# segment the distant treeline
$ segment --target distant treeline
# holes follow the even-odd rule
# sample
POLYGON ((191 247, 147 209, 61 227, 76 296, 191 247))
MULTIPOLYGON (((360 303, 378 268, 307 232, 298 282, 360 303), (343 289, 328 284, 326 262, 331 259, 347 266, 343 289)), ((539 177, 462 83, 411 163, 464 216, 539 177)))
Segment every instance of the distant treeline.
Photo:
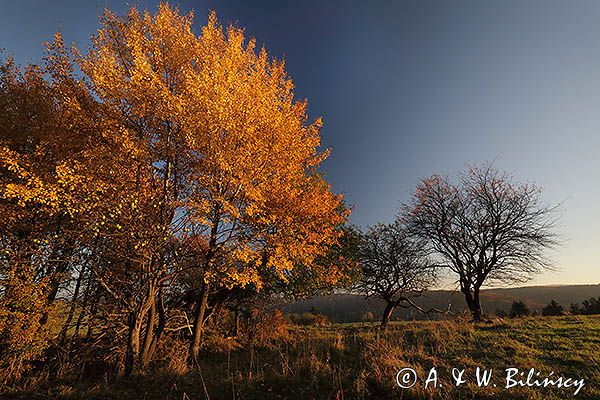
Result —
POLYGON ((596 298, 593 297, 582 302, 581 306, 577 303, 571 303, 569 310, 572 314, 577 315, 593 315, 600 314, 600 296, 596 298))
MULTIPOLYGON (((484 313, 494 315, 501 311, 508 315, 513 302, 522 300, 532 312, 537 311, 540 315, 543 308, 550 302, 554 300, 560 304, 573 304, 575 308, 570 307, 569 311, 574 314, 584 314, 579 311, 589 304, 590 309, 594 309, 592 305, 597 304, 598 298, 593 298, 600 293, 600 285, 570 285, 566 286, 533 286, 529 287, 483 290, 481 294, 484 313)), ((302 314, 315 309, 335 322, 358 322, 372 317, 377 320, 383 311, 385 305, 382 301, 375 299, 368 301, 361 296, 350 294, 337 294, 329 296, 323 296, 282 304, 281 308, 284 312, 302 314)), ((435 307, 446 309, 449 303, 451 311, 458 313, 467 311, 460 293, 453 291, 431 291, 421 296, 419 303, 425 308, 435 307)), ((401 308, 394 311, 393 319, 412 320, 418 320, 438 317, 435 315, 427 316, 413 309, 405 309, 401 308)))

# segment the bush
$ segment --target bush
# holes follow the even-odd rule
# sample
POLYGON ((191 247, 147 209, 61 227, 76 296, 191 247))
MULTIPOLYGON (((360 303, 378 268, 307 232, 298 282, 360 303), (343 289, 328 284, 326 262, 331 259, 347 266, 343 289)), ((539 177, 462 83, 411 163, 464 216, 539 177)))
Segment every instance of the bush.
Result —
POLYGON ((47 311, 45 285, 34 281, 32 274, 27 274, 24 270, 17 274, 14 270, 8 273, 6 287, 11 288, 0 297, 0 383, 11 383, 21 378, 24 372, 31 368, 33 362, 42 359, 48 344, 47 335, 41 323, 42 317, 47 311))
POLYGON ((524 302, 520 301, 515 301, 512 305, 509 314, 511 318, 517 318, 526 316, 530 315, 530 312, 528 308, 524 302))
POLYGON ((251 317, 248 322, 247 330, 249 339, 254 343, 265 344, 272 341, 286 336, 288 332, 288 324, 282 312, 278 309, 271 312, 261 310, 256 308, 252 310, 251 317))
POLYGON ((564 312, 563 307, 556 302, 556 301, 552 300, 551 302, 542 309, 542 315, 545 316, 556 316, 564 314, 564 312))
POLYGON ((591 315, 600 314, 600 295, 597 299, 593 297, 589 299, 582 302, 582 307, 581 314, 587 315, 591 315))
POLYGON ((328 325, 331 323, 328 317, 320 313, 316 312, 307 312, 309 313, 297 314, 290 314, 289 317, 291 322, 297 325, 308 326, 323 326, 328 325))

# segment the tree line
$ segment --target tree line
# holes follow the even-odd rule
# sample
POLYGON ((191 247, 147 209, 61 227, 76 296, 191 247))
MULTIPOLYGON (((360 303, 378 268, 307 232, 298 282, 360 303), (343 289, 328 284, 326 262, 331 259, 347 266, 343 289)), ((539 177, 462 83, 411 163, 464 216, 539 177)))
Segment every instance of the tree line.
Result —
MULTIPOLYGON (((530 316, 539 316, 538 311, 534 311, 532 312, 529 308, 524 302, 519 300, 512 303, 511 307, 508 313, 502 310, 496 310, 496 316, 503 317, 518 318, 530 316)), ((541 313, 542 316, 557 316, 565 314, 563 307, 554 300, 551 300, 551 302, 542 308, 541 313)))
MULTIPOLYGON (((553 300, 542 308, 541 313, 542 316, 557 316, 570 314, 573 315, 595 315, 600 314, 600 297, 596 298, 592 297, 591 298, 584 300, 581 305, 578 303, 571 303, 567 311, 563 306, 554 300, 553 300)), ((532 312, 523 301, 514 301, 508 314, 502 310, 497 310, 496 315, 503 317, 509 316, 513 318, 523 317, 532 315, 534 316, 538 315, 536 310, 532 312)))

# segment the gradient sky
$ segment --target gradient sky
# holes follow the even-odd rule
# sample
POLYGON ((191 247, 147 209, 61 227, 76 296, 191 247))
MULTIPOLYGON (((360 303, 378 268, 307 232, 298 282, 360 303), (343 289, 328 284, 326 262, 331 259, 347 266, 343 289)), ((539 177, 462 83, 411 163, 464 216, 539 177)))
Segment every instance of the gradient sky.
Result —
MULTIPOLYGON (((197 29, 205 22, 209 9, 216 10, 222 22, 235 22, 279 59, 284 57, 299 98, 308 98, 311 117, 324 116, 323 144, 334 149, 323 169, 336 191, 343 192, 354 209, 351 221, 362 226, 393 219, 401 202, 406 201, 418 180, 434 173, 454 174, 470 163, 494 160, 497 168, 513 173, 517 180, 534 182, 543 187, 547 202, 564 202, 561 230, 566 242, 552 257, 559 271, 538 276, 532 284, 600 283, 600 2, 594 1, 361 1, 191 1, 183 0, 177 3, 183 11, 195 10, 197 29)), ((45 42, 60 28, 66 40, 85 49, 90 34, 98 28, 97 16, 106 5, 122 13, 129 3, 156 10, 156 2, 152 1, 0 0, 0 46, 19 63, 39 62, 45 42)))

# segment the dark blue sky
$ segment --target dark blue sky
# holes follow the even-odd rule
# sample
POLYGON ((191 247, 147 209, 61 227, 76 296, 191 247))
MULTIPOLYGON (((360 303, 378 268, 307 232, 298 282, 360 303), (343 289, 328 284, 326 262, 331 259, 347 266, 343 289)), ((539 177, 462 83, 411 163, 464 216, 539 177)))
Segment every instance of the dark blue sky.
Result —
MULTIPOLYGON (((182 11, 195 10, 197 28, 205 22, 209 9, 215 9, 223 22, 235 22, 267 47, 272 55, 285 59, 299 98, 308 97, 311 116, 323 116, 325 126, 322 132, 324 146, 333 146, 333 153, 323 168, 336 190, 343 192, 354 207, 352 222, 362 225, 391 220, 420 178, 436 173, 453 174, 469 163, 493 160, 498 168, 508 170, 519 180, 535 181, 544 188, 545 197, 552 203, 566 200, 561 229, 569 241, 552 256, 561 272, 538 277, 533 283, 600 283, 600 22, 600 2, 592 1, 342 1, 210 1, 177 1, 182 11)), ((60 28, 67 40, 85 48, 90 34, 98 27, 97 16, 107 4, 119 13, 126 10, 129 3, 156 10, 156 1, 61 1, 6 0, 0 1, 0 45, 20 63, 39 62, 43 45, 60 28)))

